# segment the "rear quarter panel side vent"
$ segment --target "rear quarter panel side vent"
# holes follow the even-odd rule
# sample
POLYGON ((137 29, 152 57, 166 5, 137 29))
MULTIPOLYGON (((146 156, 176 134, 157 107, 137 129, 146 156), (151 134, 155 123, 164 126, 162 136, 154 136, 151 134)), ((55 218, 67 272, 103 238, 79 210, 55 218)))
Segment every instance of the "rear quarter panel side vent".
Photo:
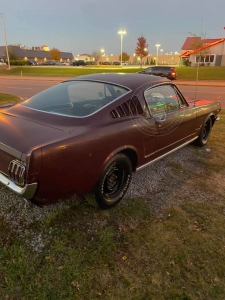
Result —
POLYGON ((133 98, 116 107, 115 109, 110 112, 110 114, 113 119, 128 116, 135 115, 139 115, 143 113, 143 110, 139 101, 137 97, 135 95, 133 98))

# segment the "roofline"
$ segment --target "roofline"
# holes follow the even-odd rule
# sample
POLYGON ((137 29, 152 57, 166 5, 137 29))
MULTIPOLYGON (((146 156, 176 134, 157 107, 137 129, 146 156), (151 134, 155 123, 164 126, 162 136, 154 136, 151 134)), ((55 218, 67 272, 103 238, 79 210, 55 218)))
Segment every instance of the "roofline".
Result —
POLYGON ((217 41, 206 45, 200 48, 193 50, 189 50, 185 51, 178 56, 183 57, 188 57, 193 54, 200 51, 216 45, 225 41, 225 38, 223 38, 217 41))

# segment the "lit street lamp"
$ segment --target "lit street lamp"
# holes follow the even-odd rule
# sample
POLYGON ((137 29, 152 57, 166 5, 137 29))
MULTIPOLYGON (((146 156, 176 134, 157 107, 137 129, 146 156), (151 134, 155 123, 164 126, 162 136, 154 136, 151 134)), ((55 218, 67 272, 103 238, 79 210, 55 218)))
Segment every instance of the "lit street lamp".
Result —
POLYGON ((161 56, 164 50, 162 49, 160 49, 161 54, 161 56))
POLYGON ((3 13, 0 13, 0 15, 2 18, 3 30, 5 42, 6 50, 7 59, 8 63, 8 68, 10 71, 10 62, 9 58, 8 49, 6 35, 4 23, 4 17, 3 13))
POLYGON ((125 33, 127 32, 123 30, 119 30, 121 31, 117 31, 119 32, 117 33, 121 35, 121 67, 122 65, 122 45, 123 35, 127 34, 125 33))
POLYGON ((105 50, 103 49, 102 49, 99 51, 103 54, 100 55, 104 56, 104 54, 105 50))
POLYGON ((158 50, 161 45, 159 44, 154 45, 156 46, 157 50, 157 56, 156 65, 158 65, 158 50))

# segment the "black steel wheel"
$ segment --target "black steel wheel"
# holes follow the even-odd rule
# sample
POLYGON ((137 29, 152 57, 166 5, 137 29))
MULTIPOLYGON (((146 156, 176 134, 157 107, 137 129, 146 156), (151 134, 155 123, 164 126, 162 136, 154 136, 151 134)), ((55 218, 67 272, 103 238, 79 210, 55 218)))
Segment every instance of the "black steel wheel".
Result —
POLYGON ((112 158, 110 160, 105 167, 93 191, 95 195, 98 206, 105 209, 111 207, 115 205, 122 199, 126 192, 128 188, 131 181, 132 175, 132 166, 130 161, 128 157, 122 153, 116 155, 112 158))
POLYGON ((194 141, 194 143, 195 145, 201 147, 207 144, 208 140, 209 139, 212 127, 212 121, 211 117, 208 117, 203 126, 200 132, 199 138, 194 141))

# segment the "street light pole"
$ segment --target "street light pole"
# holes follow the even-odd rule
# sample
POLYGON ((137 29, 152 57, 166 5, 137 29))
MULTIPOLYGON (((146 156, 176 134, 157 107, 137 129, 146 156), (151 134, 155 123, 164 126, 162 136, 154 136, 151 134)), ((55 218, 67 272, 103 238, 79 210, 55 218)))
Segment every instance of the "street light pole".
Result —
POLYGON ((158 65, 158 50, 161 45, 159 44, 154 45, 156 46, 157 50, 157 56, 156 65, 158 65))
POLYGON ((4 22, 4 17, 3 13, 0 13, 0 15, 2 18, 3 30, 5 42, 6 50, 7 59, 8 63, 8 70, 10 70, 10 63, 8 51, 8 47, 7 42, 5 29, 4 22))
POLYGON ((127 32, 123 30, 119 30, 121 31, 117 31, 119 32, 117 33, 121 35, 121 67, 122 65, 122 45, 123 35, 127 34, 125 33, 127 32))

